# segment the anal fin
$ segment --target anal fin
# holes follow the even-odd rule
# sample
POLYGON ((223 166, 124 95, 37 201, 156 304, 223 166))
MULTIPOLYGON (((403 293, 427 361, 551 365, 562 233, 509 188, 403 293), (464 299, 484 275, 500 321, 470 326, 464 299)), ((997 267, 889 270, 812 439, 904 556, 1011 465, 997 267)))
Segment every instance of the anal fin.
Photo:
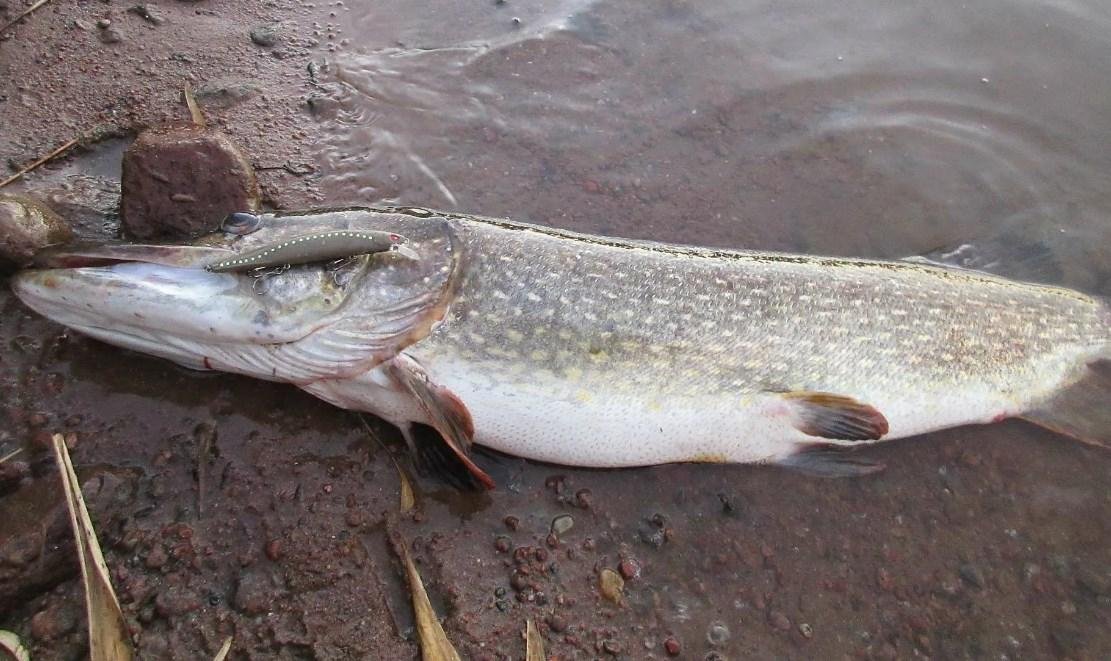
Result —
MULTIPOLYGON (((472 461, 470 450, 474 432, 473 421, 464 403, 448 389, 432 382, 424 368, 412 357, 400 354, 385 364, 385 371, 396 383, 413 396, 428 418, 431 428, 438 433, 442 443, 441 448, 435 449, 428 447, 429 434, 420 432, 420 428, 416 427, 417 434, 410 433, 409 439, 421 460, 438 472, 464 470, 471 479, 487 489, 492 489, 496 486, 492 478, 472 461)), ((450 481, 466 483, 466 479, 450 481)))
POLYGON ((810 476, 830 478, 857 477, 876 473, 885 469, 885 464, 860 456, 855 448, 839 446, 833 444, 815 443, 803 447, 797 452, 777 462, 779 466, 791 469, 810 476))
POLYGON ((795 417, 794 426, 800 431, 809 435, 833 440, 856 441, 878 440, 889 432, 888 422, 881 412, 869 405, 846 396, 830 393, 807 391, 792 391, 779 394, 782 398, 792 406, 795 417))

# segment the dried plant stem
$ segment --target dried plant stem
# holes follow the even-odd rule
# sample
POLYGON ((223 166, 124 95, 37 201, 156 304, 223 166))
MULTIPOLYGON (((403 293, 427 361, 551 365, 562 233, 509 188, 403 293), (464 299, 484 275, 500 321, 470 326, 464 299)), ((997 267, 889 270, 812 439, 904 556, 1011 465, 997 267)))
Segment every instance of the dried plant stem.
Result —
POLYGON ((13 182, 19 179, 27 173, 39 167, 45 163, 71 148, 79 142, 80 138, 78 137, 72 139, 45 156, 24 167, 8 178, 0 182, 0 188, 4 187, 13 182))
POLYGON ((202 111, 197 103, 192 89, 188 82, 184 84, 183 95, 193 123, 197 128, 204 129, 206 126, 206 121, 202 111))
POLYGON ((60 468, 64 491, 79 558, 85 591, 89 632, 89 652, 91 661, 129 661, 133 655, 127 626, 109 577, 109 572, 99 545, 63 436, 55 433, 52 440, 56 462, 60 468))
POLYGON ((21 20, 51 0, 40 0, 19 14, 13 19, 11 20, 0 29, 0 32, 4 32, 13 26, 21 20))

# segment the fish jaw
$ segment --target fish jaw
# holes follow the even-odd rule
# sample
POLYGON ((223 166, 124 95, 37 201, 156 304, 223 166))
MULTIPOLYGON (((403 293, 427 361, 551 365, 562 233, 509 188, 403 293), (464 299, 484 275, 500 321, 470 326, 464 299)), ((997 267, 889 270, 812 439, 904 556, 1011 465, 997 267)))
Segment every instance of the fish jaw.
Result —
POLYGON ((235 278, 199 270, 140 263, 124 263, 101 267, 30 270, 15 274, 11 284, 14 292, 28 307, 56 322, 111 344, 165 358, 193 368, 203 368, 203 338, 211 339, 219 328, 220 337, 241 340, 251 335, 249 328, 238 318, 234 307, 220 304, 238 285, 235 278))

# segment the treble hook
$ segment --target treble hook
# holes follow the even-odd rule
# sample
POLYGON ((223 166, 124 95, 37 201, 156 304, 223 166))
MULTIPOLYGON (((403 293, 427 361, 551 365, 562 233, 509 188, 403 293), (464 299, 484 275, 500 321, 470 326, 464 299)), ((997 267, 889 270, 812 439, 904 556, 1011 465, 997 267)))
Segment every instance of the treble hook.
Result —
POLYGON ((345 269, 356 261, 360 257, 356 255, 348 257, 334 260, 326 264, 326 270, 331 274, 333 282, 336 286, 342 289, 350 282, 351 274, 347 274, 347 277, 343 277, 345 269))
POLYGON ((267 282, 271 278, 279 276, 283 274, 292 267, 288 264, 275 267, 259 267, 251 270, 247 273, 253 280, 252 285, 252 289, 256 295, 263 295, 268 291, 267 282))

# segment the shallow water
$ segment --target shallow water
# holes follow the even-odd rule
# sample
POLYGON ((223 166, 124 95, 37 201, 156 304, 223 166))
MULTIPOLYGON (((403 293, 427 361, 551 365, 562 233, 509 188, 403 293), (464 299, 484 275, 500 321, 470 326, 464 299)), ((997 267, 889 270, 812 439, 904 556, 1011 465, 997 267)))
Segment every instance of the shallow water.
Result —
MULTIPOLYGON (((327 136, 320 153, 328 199, 397 201, 516 218, 582 230, 689 243, 897 258, 1007 236, 1025 248, 1048 244, 1066 271, 1048 276, 1090 291, 1107 291, 1111 235, 1111 98, 1103 64, 1111 47, 1111 8, 1100 2, 875 3, 867 2, 649 2, 475 3, 440 3, 452 11, 407 10, 405 2, 341 11, 329 74, 342 85, 323 123, 327 136)), ((1044 279, 1042 269, 1012 264, 1011 273, 1044 279)), ((1006 259, 1021 263, 1023 250, 1008 250, 1006 259)))

